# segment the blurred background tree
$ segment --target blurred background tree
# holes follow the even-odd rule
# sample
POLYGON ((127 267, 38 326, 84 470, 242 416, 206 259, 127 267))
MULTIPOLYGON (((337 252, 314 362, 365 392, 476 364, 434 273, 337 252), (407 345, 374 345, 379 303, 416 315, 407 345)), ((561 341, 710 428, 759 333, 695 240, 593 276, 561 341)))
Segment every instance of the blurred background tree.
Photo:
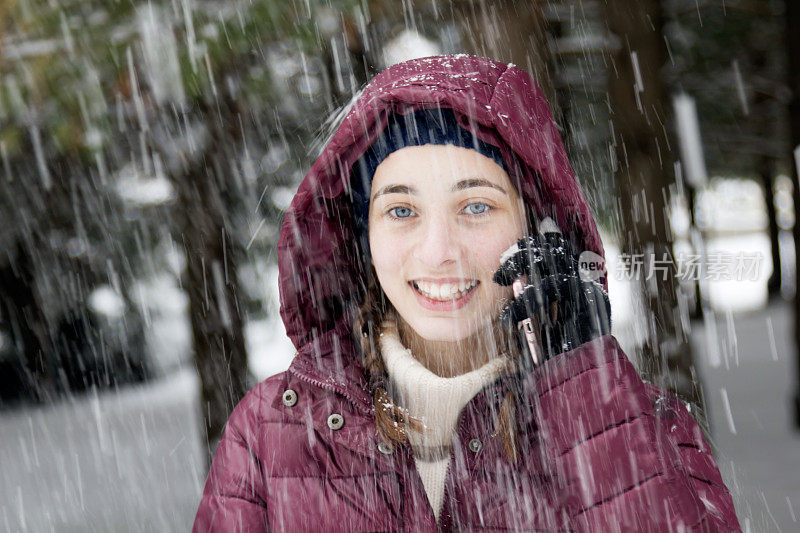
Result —
POLYGON ((353 2, 326 3, 323 7, 284 2, 232 3, 221 6, 189 2, 110 3, 103 1, 72 3, 0 2, 5 27, 0 57, 0 148, 3 164, 2 199, 2 276, 3 324, 14 353, 20 392, 31 390, 41 401, 66 391, 146 378, 149 362, 142 337, 149 311, 135 290, 146 279, 171 271, 186 295, 194 361, 200 377, 203 425, 208 451, 213 452, 231 409, 254 382, 248 377, 244 330, 247 313, 265 313, 262 280, 250 280, 251 293, 242 290, 239 276, 247 255, 254 266, 246 270, 252 278, 273 256, 282 211, 310 158, 308 149, 320 125, 308 119, 330 113, 336 106, 328 88, 333 77, 324 70, 330 42, 320 34, 321 19, 338 28, 337 9, 347 9, 353 2), (102 338, 99 322, 108 327, 110 338, 102 338))
POLYGON ((611 0, 605 4, 608 29, 615 40, 609 77, 609 105, 614 136, 611 140, 615 155, 614 166, 620 203, 619 224, 622 251, 630 257, 645 258, 635 277, 637 287, 644 300, 643 310, 647 320, 647 334, 642 348, 641 365, 645 375, 657 384, 677 393, 685 400, 701 406, 701 398, 697 385, 688 333, 681 320, 681 288, 677 278, 677 266, 673 260, 673 237, 669 225, 670 206, 674 177, 671 172, 675 157, 670 151, 671 133, 666 126, 670 121, 667 85, 661 74, 667 61, 666 45, 662 35, 664 17, 661 2, 654 0, 632 3, 621 0, 611 0))
MULTIPOLYGON (((789 137, 790 141, 787 152, 792 162, 791 169, 792 182, 795 186, 793 190, 793 196, 795 211, 795 223, 798 219, 798 210, 800 210, 800 184, 799 168, 800 164, 800 35, 796 30, 800 21, 800 4, 791 0, 784 0, 784 26, 783 30, 786 58, 785 80, 788 86, 788 100, 786 108, 790 125, 789 137)), ((800 279, 795 284, 795 290, 793 323, 794 340, 796 349, 795 360, 794 394, 793 399, 795 419, 795 427, 800 429, 800 293, 797 289, 800 285, 800 279)), ((794 223, 793 232, 795 247, 795 259, 800 251, 800 246, 796 246, 800 239, 800 224, 794 223)), ((800 276, 796 268, 796 276, 800 276)), ((796 259, 795 265, 800 264, 796 259)))

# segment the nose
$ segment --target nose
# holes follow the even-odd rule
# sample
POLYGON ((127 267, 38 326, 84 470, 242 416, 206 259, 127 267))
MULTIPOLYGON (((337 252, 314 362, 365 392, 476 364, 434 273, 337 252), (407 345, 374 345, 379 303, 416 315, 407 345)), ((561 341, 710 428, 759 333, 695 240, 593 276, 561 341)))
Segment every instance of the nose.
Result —
POLYGON ((460 255, 460 246, 458 236, 450 221, 444 216, 435 216, 427 219, 422 228, 414 249, 413 256, 433 273, 457 262, 460 255))

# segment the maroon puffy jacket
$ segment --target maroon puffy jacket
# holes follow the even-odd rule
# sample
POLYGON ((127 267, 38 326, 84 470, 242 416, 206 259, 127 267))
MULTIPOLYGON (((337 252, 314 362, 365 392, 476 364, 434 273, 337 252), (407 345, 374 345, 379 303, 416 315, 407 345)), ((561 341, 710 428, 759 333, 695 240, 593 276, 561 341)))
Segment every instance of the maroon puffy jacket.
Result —
POLYGON ((479 138, 513 152, 523 163, 522 197, 540 214, 542 205, 555 206, 558 225, 575 230, 585 250, 604 252, 589 208, 575 178, 544 97, 532 78, 520 68, 486 59, 459 55, 414 60, 388 68, 367 86, 305 178, 285 216, 279 243, 281 312, 288 334, 299 351, 288 371, 269 378, 251 390, 232 413, 212 464, 194 524, 194 531, 435 531, 439 530, 740 531, 732 501, 699 428, 684 406, 674 396, 643 382, 611 335, 604 336, 546 362, 526 379, 518 411, 525 438, 522 459, 511 465, 493 428, 507 386, 502 378, 484 389, 463 409, 445 485, 445 498, 439 523, 435 521, 409 447, 379 448, 368 387, 351 335, 344 302, 356 286, 349 204, 344 192, 350 169, 386 123, 388 113, 435 106, 452 108, 463 123, 475 121, 479 138))

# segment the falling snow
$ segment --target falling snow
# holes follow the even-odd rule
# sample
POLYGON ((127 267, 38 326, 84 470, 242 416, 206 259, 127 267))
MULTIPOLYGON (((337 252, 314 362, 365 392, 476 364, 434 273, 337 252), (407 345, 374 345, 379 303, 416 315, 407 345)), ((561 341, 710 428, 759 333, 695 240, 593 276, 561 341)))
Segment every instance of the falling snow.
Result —
MULTIPOLYGON (((646 13, 636 24, 656 36, 654 50, 638 45, 605 18, 609 3, 566 0, 509 12, 504 2, 480 2, 465 10, 458 2, 252 1, 213 3, 192 0, 115 2, 0 2, 0 406, 0 531, 178 531, 191 529, 224 421, 247 390, 286 370, 298 354, 287 318, 293 313, 319 316, 334 305, 315 291, 341 272, 317 272, 318 263, 279 273, 279 234, 299 240, 313 223, 330 230, 351 223, 334 198, 343 187, 314 196, 312 181, 300 196, 297 188, 333 138, 342 145, 336 157, 320 158, 310 175, 338 172, 358 144, 333 136, 342 123, 352 125, 387 103, 425 92, 428 107, 455 93, 473 95, 462 114, 493 118, 498 131, 528 120, 546 138, 527 160, 547 194, 556 194, 550 173, 573 169, 603 240, 614 337, 642 376, 660 386, 699 391, 704 406, 688 405, 707 430, 706 436, 744 531, 798 531, 800 441, 793 405, 800 387, 792 299, 796 298, 793 187, 800 164, 800 146, 791 149, 786 104, 792 97, 784 75, 783 10, 773 6, 751 16, 727 2, 666 1, 658 18, 646 13), (697 282, 676 284, 676 306, 654 315, 655 286, 637 282, 625 268, 626 219, 671 240, 672 251, 695 254, 703 264, 697 282), (518 68, 533 73, 556 119, 552 130, 540 107, 497 111, 518 96, 494 91, 497 78, 507 81, 518 68), (708 271, 712 258, 740 254, 762 257, 753 277, 721 280, 708 271), (420 72, 383 84, 360 109, 367 82, 387 66, 427 56, 447 56, 418 62, 420 72), (654 372, 647 350, 674 356, 681 345, 688 355, 684 373, 654 372), (666 173, 670 180, 657 190, 635 187, 625 168, 666 173), (623 109, 636 115, 657 139, 625 139, 623 109), (496 58, 492 72, 471 68, 451 73, 471 54, 496 58), (288 287, 306 284, 311 295, 307 309, 297 310, 288 287), (315 210, 313 220, 297 222, 287 214, 296 206, 315 210), (656 336, 665 319, 676 324, 673 338, 656 336), (618 79, 627 79, 626 101, 609 88, 618 79), (556 158, 561 134, 570 161, 556 158)), ((342 403, 345 378, 357 364, 338 342, 308 331, 306 378, 328 364, 333 376, 321 383, 342 403)), ((301 442, 291 442, 316 458, 339 421, 349 432, 348 418, 314 420, 311 406, 299 398, 301 442)), ((576 446, 574 464, 580 475, 577 497, 586 503, 597 496, 584 450, 576 446)), ((500 466, 495 477, 508 476, 508 508, 521 515, 536 505, 500 466)), ((475 438, 454 449, 451 469, 462 469, 491 444, 475 438)), ((343 486, 333 477, 325 481, 366 507, 384 486, 343 486)), ((354 437, 346 447, 379 462, 395 460, 398 448, 370 447, 354 437)), ((346 241, 332 258, 304 247, 308 257, 338 265, 357 245, 346 241)), ((559 427, 578 434, 589 429, 565 415, 559 427)), ((291 407, 298 399, 284 393, 268 405, 291 407)), ((624 467, 638 474, 637 455, 626 451, 624 467)), ((612 401, 608 385, 596 389, 597 401, 612 401)), ((566 207, 583 200, 560 189, 566 207)), ((713 500, 702 495, 699 505, 718 513, 713 500)), ((507 136, 522 144, 533 141, 512 130, 507 136)), ((667 408, 661 397, 652 404, 656 414, 667 408)), ((341 528, 333 516, 320 530, 341 528)), ((341 284, 342 300, 355 288, 341 284)))

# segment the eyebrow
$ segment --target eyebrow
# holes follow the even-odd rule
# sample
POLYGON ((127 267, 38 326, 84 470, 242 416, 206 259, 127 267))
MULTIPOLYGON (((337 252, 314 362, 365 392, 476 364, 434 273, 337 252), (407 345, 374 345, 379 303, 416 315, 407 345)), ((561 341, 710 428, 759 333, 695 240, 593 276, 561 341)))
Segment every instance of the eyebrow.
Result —
POLYGON ((457 191, 475 187, 487 187, 494 188, 506 194, 508 193, 503 187, 483 178, 467 178, 458 182, 451 187, 451 192, 455 192, 457 191))
MULTIPOLYGON (((450 191, 455 192, 476 187, 487 187, 496 189, 507 195, 508 193, 504 188, 484 178, 468 178, 459 181, 452 186, 450 191)), ((375 193, 372 198, 373 201, 380 196, 388 194, 396 193, 413 195, 417 192, 414 188, 404 185, 389 185, 375 193)))

